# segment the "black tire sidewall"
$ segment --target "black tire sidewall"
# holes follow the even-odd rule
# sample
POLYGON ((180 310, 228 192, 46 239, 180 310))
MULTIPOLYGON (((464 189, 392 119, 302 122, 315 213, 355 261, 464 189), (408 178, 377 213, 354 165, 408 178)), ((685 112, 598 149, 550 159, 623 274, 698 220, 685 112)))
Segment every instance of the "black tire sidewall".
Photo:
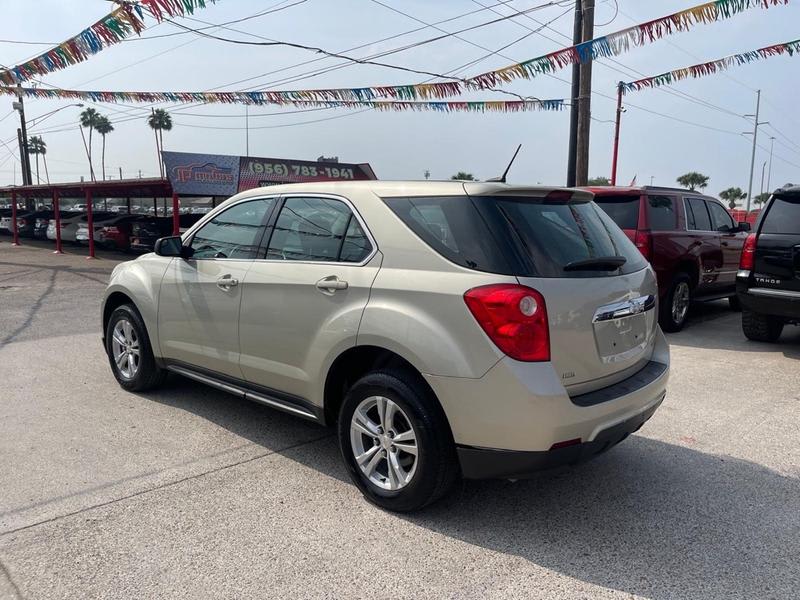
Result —
POLYGON ((339 444, 343 459, 353 482, 370 502, 392 511, 403 512, 419 509, 438 498, 442 468, 456 468, 455 461, 447 460, 450 456, 454 456, 454 447, 451 434, 432 404, 429 395, 419 383, 404 377, 399 373, 382 371, 368 374, 356 382, 347 393, 340 411, 338 423, 339 444), (350 439, 350 425, 352 416, 359 403, 371 396, 383 396, 395 402, 407 415, 416 434, 418 453, 416 470, 411 482, 398 491, 385 490, 374 485, 362 472, 356 463, 350 439))
POLYGON ((105 332, 106 352, 112 371, 120 386, 129 391, 139 391, 152 387, 155 378, 160 375, 160 370, 156 364, 145 325, 142 318, 133 305, 126 304, 115 309, 110 316, 105 332), (129 320, 136 331, 140 346, 140 361, 139 368, 134 377, 130 379, 124 378, 119 372, 113 357, 112 341, 113 329, 117 322, 123 318, 129 320))

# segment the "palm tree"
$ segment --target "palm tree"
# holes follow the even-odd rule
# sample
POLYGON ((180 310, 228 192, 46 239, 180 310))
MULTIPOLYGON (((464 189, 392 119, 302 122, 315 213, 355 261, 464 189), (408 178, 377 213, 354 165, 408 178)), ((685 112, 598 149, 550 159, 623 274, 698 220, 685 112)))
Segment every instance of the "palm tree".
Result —
POLYGON ((164 170, 163 163, 161 159, 161 153, 163 150, 163 130, 170 131, 172 128, 172 122, 171 117, 167 111, 163 109, 153 109, 147 120, 148 125, 154 132, 156 139, 159 166, 161 177, 164 178, 164 170))
POLYGON ((698 188, 702 190, 708 185, 709 177, 697 172, 689 172, 677 178, 677 181, 681 186, 686 187, 693 191, 698 188))
POLYGON ((459 172, 452 176, 451 175, 451 180, 460 180, 473 181, 477 181, 473 174, 461 171, 459 172))
POLYGON ((765 192, 757 195, 753 198, 753 202, 758 206, 762 205, 768 200, 771 195, 769 192, 765 192))
MULTIPOLYGON (((39 174, 39 155, 46 155, 46 144, 42 138, 38 136, 31 136, 28 141, 28 150, 30 154, 34 154, 36 157, 36 167, 37 183, 40 184, 41 182, 39 174)), ((49 184, 49 175, 47 178, 49 184)), ((45 170, 46 168, 46 161, 45 163, 45 170)))
POLYGON ((730 209, 735 209, 738 201, 745 199, 748 195, 741 188, 737 187, 732 187, 727 189, 720 192, 719 197, 723 200, 727 202, 730 209))
POLYGON ((90 168, 90 175, 93 182, 95 179, 92 161, 92 135, 93 131, 96 127, 97 122, 100 116, 96 110, 92 108, 88 108, 80 113, 80 127, 89 129, 89 140, 86 150, 90 168))
POLYGON ((114 130, 114 128, 109 118, 104 115, 99 115, 95 124, 95 129, 102 137, 102 155, 101 159, 102 169, 102 177, 105 182, 105 157, 106 135, 114 130))

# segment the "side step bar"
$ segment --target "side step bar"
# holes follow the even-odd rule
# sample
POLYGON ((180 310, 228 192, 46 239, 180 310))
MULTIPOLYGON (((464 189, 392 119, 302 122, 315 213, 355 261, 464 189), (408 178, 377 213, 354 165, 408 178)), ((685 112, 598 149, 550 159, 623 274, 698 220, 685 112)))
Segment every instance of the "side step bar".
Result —
POLYGON ((207 374, 202 374, 195 371, 178 365, 169 364, 165 367, 172 372, 245 399, 259 403, 300 417, 319 422, 317 415, 305 408, 265 394, 252 391, 246 388, 223 381, 207 374))

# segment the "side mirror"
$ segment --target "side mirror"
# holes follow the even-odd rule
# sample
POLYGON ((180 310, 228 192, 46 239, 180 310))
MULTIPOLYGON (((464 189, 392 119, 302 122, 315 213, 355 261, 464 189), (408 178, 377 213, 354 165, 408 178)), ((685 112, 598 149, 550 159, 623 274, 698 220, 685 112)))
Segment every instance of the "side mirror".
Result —
POLYGON ((188 258, 191 254, 191 249, 182 245, 182 238, 179 236, 170 236, 159 238, 154 245, 154 251, 157 255, 167 257, 177 257, 188 258))
POLYGON ((738 231, 743 232, 750 232, 751 230, 751 224, 747 222, 739 222, 738 225, 738 231))

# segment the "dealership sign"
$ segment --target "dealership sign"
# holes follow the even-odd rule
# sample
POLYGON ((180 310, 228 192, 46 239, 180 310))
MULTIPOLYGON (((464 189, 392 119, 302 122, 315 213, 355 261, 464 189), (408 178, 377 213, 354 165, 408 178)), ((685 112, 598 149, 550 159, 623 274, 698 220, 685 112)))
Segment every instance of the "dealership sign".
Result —
POLYGON ((168 177, 175 192, 179 194, 209 196, 230 196, 239 191, 278 184, 320 181, 348 181, 377 179, 369 164, 353 164, 333 162, 321 162, 268 158, 241 157, 162 151, 168 177))

